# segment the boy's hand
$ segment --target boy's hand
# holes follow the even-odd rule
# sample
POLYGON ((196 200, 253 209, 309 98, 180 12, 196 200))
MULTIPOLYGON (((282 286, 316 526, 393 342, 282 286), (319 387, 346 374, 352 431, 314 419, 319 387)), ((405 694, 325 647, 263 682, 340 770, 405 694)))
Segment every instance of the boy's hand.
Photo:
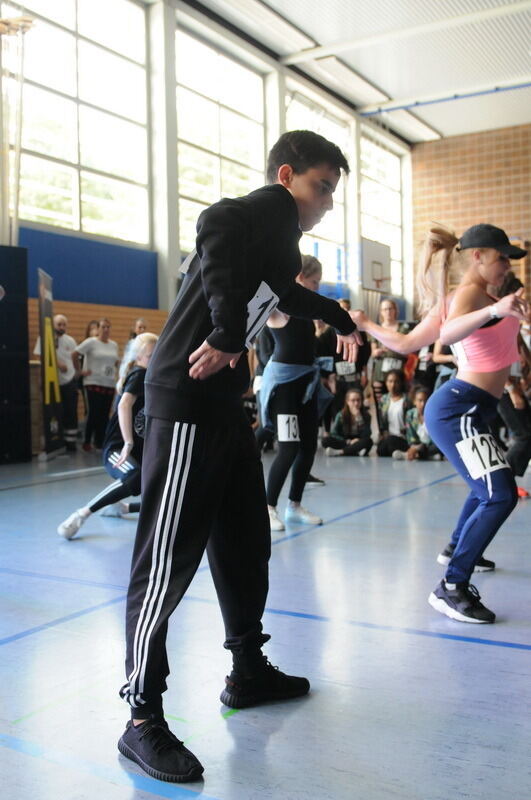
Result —
POLYGON ((189 363, 193 365, 189 371, 189 376, 194 379, 203 380, 219 371, 228 365, 234 369, 242 353, 226 353, 210 346, 206 339, 199 348, 190 355, 189 359, 189 363))
POLYGON ((337 354, 342 353, 343 360, 352 363, 356 362, 358 354, 358 347, 362 345, 363 341, 359 332, 355 331, 348 335, 337 335, 337 345, 336 350, 337 354))

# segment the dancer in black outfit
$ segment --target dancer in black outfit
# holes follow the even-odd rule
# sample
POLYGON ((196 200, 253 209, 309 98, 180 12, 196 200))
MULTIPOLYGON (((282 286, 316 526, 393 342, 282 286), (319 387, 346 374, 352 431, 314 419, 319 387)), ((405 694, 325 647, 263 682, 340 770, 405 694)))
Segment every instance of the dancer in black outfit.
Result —
POLYGON ((270 184, 242 198, 221 200, 202 213, 197 224, 197 250, 185 263, 186 274, 178 297, 159 340, 146 377, 146 433, 142 478, 142 505, 134 550, 127 606, 127 680, 119 693, 130 706, 132 718, 118 744, 120 751, 154 777, 175 782, 195 780, 204 772, 199 760, 170 732, 163 715, 162 698, 169 670, 166 649, 167 622, 189 586, 206 549, 225 625, 225 647, 232 652, 233 668, 220 697, 224 704, 237 708, 304 695, 310 690, 306 678, 290 677, 269 664, 261 649, 270 636, 263 634, 261 620, 267 595, 270 532, 261 463, 253 434, 243 411, 241 397, 249 382, 248 359, 243 354, 277 305, 286 313, 329 321, 343 334, 338 340, 349 358, 356 359, 357 340, 354 323, 337 304, 294 283, 302 262, 298 245, 302 230, 310 230, 330 208, 341 170, 349 167, 339 148, 309 130, 284 133, 270 153, 267 172, 270 184))
POLYGON ((143 440, 135 430, 135 419, 144 406, 144 383, 146 370, 158 337, 151 333, 143 333, 134 340, 134 346, 130 352, 130 360, 124 369, 124 376, 118 387, 120 398, 115 411, 108 423, 103 444, 103 463, 109 475, 114 479, 112 483, 93 498, 84 506, 75 511, 59 525, 57 531, 59 535, 71 540, 90 515, 102 509, 105 516, 118 516, 140 510, 140 505, 136 503, 124 503, 124 498, 141 495, 141 469, 143 440))
MULTIPOLYGON (((301 506, 301 498, 314 460, 317 444, 319 418, 318 403, 318 392, 321 386, 319 369, 315 363, 316 340, 314 324, 311 320, 292 317, 277 310, 270 317, 267 324, 274 341, 274 351, 264 371, 262 389, 262 415, 270 420, 278 441, 278 452, 269 470, 266 492, 271 530, 282 531, 285 527, 276 510, 278 498, 291 468, 292 473, 288 504, 285 514, 286 522, 322 525, 321 518, 301 506)), ((322 264, 314 256, 304 255, 302 259, 302 269, 296 280, 302 286, 312 291, 318 290, 322 272, 322 264)))

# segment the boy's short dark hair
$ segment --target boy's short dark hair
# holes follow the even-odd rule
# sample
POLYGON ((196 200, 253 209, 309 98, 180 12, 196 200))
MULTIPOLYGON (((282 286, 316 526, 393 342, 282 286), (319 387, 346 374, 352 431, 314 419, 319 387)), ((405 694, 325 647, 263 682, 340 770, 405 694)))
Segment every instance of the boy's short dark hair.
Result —
POLYGON ((308 130, 297 130, 284 133, 270 151, 267 166, 267 181, 275 184, 279 167, 284 164, 289 164, 296 174, 302 174, 311 168, 324 163, 336 169, 339 175, 342 168, 347 175, 350 170, 347 159, 336 145, 320 135, 308 130))

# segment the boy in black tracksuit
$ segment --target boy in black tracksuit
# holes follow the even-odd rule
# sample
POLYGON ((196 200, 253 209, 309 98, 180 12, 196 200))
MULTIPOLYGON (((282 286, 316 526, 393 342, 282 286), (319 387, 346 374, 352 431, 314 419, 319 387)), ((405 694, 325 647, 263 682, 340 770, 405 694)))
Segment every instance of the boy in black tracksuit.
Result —
POLYGON ((146 432, 142 478, 142 505, 134 550, 127 608, 127 681, 119 693, 132 707, 132 719, 119 743, 120 752, 139 763, 149 774, 166 781, 196 780, 204 770, 198 760, 170 732, 162 714, 162 697, 169 672, 165 644, 168 619, 186 591, 206 550, 227 633, 224 646, 233 652, 233 669, 220 698, 224 704, 237 708, 308 693, 308 680, 289 676, 270 665, 260 649, 270 637, 262 632, 261 620, 267 595, 270 530, 261 464, 254 437, 243 410, 241 396, 249 384, 247 357, 241 354, 262 328, 275 307, 290 315, 324 320, 340 331, 338 339, 347 356, 354 357, 358 338, 349 315, 336 303, 294 283, 302 265, 299 248, 300 230, 309 230, 332 206, 332 195, 343 168, 348 173, 348 165, 339 148, 309 130, 285 133, 268 156, 268 185, 241 198, 221 200, 202 213, 197 223, 197 253, 191 259, 179 294, 152 357, 146 377, 146 432))

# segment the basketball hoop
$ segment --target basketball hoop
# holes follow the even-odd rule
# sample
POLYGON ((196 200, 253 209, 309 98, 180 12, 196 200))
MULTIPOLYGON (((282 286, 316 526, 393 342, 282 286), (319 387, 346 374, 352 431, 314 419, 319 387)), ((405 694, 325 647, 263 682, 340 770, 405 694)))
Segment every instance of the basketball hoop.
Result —
POLYGON ((29 16, 6 19, 0 18, 0 239, 0 244, 16 246, 18 242, 18 222, 22 117, 22 98, 24 51, 24 34, 31 28, 33 21, 29 16), (14 157, 12 164, 10 154, 12 149, 14 157))
POLYGON ((388 276, 383 276, 385 277, 377 278, 372 278, 373 282, 376 286, 376 290, 380 290, 381 283, 382 284, 390 280, 388 276))

